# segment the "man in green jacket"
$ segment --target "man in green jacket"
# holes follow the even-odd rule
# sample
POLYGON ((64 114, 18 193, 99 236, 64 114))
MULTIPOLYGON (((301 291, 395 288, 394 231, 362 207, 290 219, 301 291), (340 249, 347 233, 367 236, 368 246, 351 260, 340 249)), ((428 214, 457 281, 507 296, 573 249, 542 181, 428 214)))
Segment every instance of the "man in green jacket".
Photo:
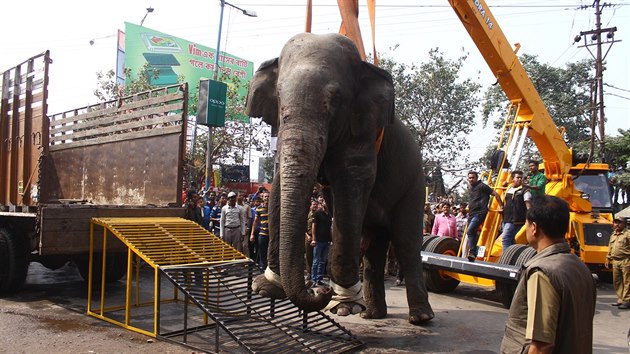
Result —
POLYGON ((545 194, 546 181, 547 182, 545 175, 538 170, 539 162, 535 160, 530 160, 528 164, 530 173, 530 176, 527 184, 524 184, 524 187, 529 189, 532 196, 538 196, 545 194))

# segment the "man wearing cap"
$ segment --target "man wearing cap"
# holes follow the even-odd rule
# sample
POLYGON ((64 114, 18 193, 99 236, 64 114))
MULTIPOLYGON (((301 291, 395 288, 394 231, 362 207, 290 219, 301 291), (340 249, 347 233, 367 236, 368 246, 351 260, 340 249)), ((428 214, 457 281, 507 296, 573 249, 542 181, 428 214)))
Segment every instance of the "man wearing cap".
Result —
POLYGON ((612 264, 613 278, 613 282, 617 296, 617 302, 612 304, 620 309, 630 309, 630 230, 626 230, 626 221, 620 217, 616 217, 613 221, 613 232, 610 237, 608 254, 605 263, 606 269, 612 264))
POLYGON ((222 207, 220 219, 220 237, 227 243, 240 252, 243 252, 243 241, 246 230, 246 220, 240 208, 236 203, 236 192, 229 192, 227 197, 228 201, 226 205, 222 207))

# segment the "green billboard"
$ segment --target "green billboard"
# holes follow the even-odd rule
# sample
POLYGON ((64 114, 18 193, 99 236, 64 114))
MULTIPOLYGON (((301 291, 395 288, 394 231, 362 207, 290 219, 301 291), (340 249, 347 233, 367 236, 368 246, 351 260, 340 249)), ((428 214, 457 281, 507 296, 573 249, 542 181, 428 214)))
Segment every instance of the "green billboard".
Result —
MULTIPOLYGON (((176 84, 179 76, 182 76, 189 85, 191 93, 199 93, 199 81, 212 78, 215 67, 216 50, 190 41, 144 27, 125 22, 125 52, 124 67, 132 70, 132 74, 136 77, 140 74, 144 75, 145 65, 156 74, 148 76, 149 83, 158 86, 163 86, 176 84)), ((234 89, 233 80, 240 82, 236 96, 242 98, 246 97, 248 84, 253 75, 253 62, 222 52, 219 57, 220 76, 228 85, 229 89, 234 89)), ((249 117, 236 113, 227 119, 249 122, 249 117)), ((237 106, 232 102, 228 102, 228 106, 237 106)), ((132 78, 126 78, 128 82, 132 78)))

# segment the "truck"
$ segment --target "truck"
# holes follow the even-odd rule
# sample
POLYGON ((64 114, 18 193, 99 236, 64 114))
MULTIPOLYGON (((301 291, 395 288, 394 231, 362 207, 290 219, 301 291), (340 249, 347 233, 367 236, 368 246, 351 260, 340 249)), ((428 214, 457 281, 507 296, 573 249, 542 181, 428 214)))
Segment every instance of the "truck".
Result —
MULTIPOLYGON (((188 88, 186 84, 169 86, 59 113, 48 115, 48 98, 49 68, 52 61, 48 50, 2 72, 0 119, 0 295, 12 294, 24 284, 30 262, 38 262, 50 269, 57 269, 72 260, 87 281, 90 221, 94 217, 184 216, 181 199, 186 135, 188 88)), ((123 244, 111 243, 106 252, 106 281, 114 281, 124 277, 127 265, 123 244)))
MULTIPOLYGON (((542 168, 547 179, 546 194, 556 196, 566 201, 570 208, 570 226, 565 237, 572 250, 595 274, 607 275, 604 266, 611 230, 613 210, 606 176, 609 166, 604 163, 595 163, 579 159, 567 145, 562 136, 562 130, 557 127, 517 56, 520 44, 512 48, 488 6, 484 0, 447 0, 451 6, 491 70, 510 102, 492 164, 489 170, 482 174, 483 180, 502 196, 506 193, 505 183, 510 175, 510 166, 517 166, 520 160, 524 144, 527 138, 534 142, 543 159, 542 168)), ((469 262, 465 257, 465 248, 450 237, 424 236, 422 257, 424 264, 424 278, 428 289, 435 292, 448 292, 454 290, 460 282, 484 286, 495 286, 500 300, 507 308, 511 303, 521 265, 536 253, 528 246, 523 230, 517 233, 516 244, 503 251, 500 238, 501 215, 497 200, 491 200, 489 211, 481 229, 478 241, 478 262, 469 262)), ((359 48, 360 53, 365 53, 358 24, 358 9, 354 1, 338 1, 342 19, 342 32, 352 39, 359 48)), ((374 2, 368 2, 373 36, 374 32, 374 2)))

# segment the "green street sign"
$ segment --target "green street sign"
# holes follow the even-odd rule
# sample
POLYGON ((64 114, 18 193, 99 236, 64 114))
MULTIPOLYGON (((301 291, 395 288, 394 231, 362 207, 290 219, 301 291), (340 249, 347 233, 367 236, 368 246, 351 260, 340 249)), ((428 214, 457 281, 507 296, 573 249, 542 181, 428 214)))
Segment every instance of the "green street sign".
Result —
POLYGON ((217 127, 223 127, 225 124, 225 117, 227 94, 227 84, 218 81, 210 80, 201 80, 199 84, 199 96, 197 118, 197 123, 203 125, 217 127))

